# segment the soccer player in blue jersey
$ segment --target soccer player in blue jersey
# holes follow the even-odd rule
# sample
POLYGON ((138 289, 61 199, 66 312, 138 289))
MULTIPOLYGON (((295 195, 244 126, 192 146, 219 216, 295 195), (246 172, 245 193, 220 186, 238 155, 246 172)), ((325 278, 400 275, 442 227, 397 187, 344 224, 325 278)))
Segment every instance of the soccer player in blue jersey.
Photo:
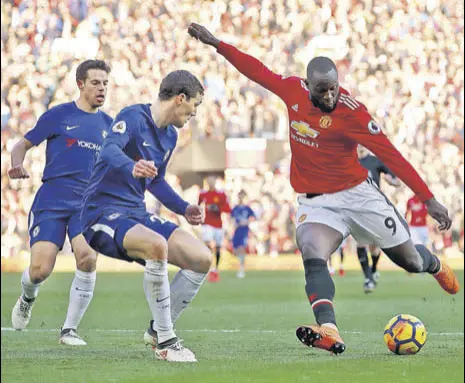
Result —
POLYGON ((231 212, 231 217, 234 219, 236 226, 232 241, 234 252, 240 260, 240 267, 236 277, 240 278, 245 278, 245 259, 247 252, 247 247, 249 232, 249 225, 251 220, 256 218, 255 214, 251 208, 245 204, 246 192, 242 189, 238 195, 239 202, 237 206, 234 207, 231 212))
POLYGON ((152 344, 157 359, 178 362, 196 362, 195 355, 178 341, 173 326, 181 313, 196 295, 204 281, 210 267, 212 254, 203 242, 175 225, 147 212, 143 194, 147 190, 169 209, 185 218, 192 225, 202 224, 204 215, 199 205, 191 205, 180 197, 165 180, 166 167, 175 149, 178 136, 177 129, 181 129, 191 117, 195 116, 197 107, 201 104, 204 91, 198 79, 187 71, 180 70, 169 73, 161 82, 157 100, 152 104, 137 104, 125 108, 117 115, 95 166, 85 194, 82 213, 84 235, 91 247, 104 255, 132 262, 136 261, 145 266, 143 281, 144 290, 153 318, 144 337, 146 344, 152 344), (181 267, 169 286, 167 263, 181 267))
POLYGON ((11 167, 8 172, 11 179, 29 178, 28 173, 23 165, 26 152, 43 141, 47 140, 46 161, 42 179, 43 183, 36 195, 29 216, 29 228, 31 252, 30 266, 22 273, 22 293, 13 309, 12 316, 12 327, 18 330, 26 329, 31 317, 31 311, 37 296, 40 285, 46 280, 53 270, 58 252, 62 249, 67 232, 75 255, 77 269, 71 287, 69 304, 66 319, 61 332, 60 343, 71 345, 85 345, 86 343, 77 333, 77 328, 92 299, 96 278, 96 253, 89 247, 81 233, 80 216, 82 198, 93 166, 98 153, 112 123, 112 118, 98 109, 104 104, 107 90, 110 68, 103 60, 87 60, 79 65, 76 72, 76 80, 80 93, 79 98, 75 101, 55 106, 40 117, 35 126, 14 147, 11 154, 11 167))

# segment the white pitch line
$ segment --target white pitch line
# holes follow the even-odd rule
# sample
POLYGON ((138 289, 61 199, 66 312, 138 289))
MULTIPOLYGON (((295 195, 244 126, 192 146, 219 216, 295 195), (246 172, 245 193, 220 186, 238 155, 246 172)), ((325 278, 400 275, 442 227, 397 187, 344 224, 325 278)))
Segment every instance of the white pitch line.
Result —
MULTIPOLYGON (((290 332, 287 330, 253 330, 227 329, 180 329, 179 332, 191 332, 220 333, 255 333, 262 334, 269 333, 273 334, 290 332)), ((107 333, 135 333, 144 331, 144 329, 88 329, 84 331, 91 331, 107 333)), ((438 336, 464 336, 464 332, 432 332, 427 335, 438 336)), ((360 335, 365 334, 376 335, 382 333, 382 332, 342 331, 340 333, 347 334, 351 334, 360 335)), ((59 329, 26 329, 21 332, 59 332, 59 329)), ((10 327, 1 327, 1 332, 12 332, 17 330, 10 327)))

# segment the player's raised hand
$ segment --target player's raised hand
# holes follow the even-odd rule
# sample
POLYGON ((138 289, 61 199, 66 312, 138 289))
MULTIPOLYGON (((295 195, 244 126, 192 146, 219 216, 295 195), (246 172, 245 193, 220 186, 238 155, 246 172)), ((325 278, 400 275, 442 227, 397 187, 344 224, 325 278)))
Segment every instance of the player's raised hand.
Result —
POLYGON ((18 165, 13 167, 8 170, 8 174, 11 179, 24 179, 29 178, 29 176, 28 172, 24 169, 23 165, 18 165))
POLYGON ((429 215, 436 220, 439 224, 439 231, 449 230, 452 224, 452 221, 448 214, 448 210, 434 198, 433 198, 425 202, 429 215))
POLYGON ((204 209, 201 207, 197 205, 188 205, 187 209, 186 207, 185 217, 189 224, 194 225, 198 225, 203 223, 204 221, 204 209))
POLYGON ((213 46, 216 48, 220 42, 220 40, 215 37, 210 31, 203 26, 196 23, 191 23, 188 28, 188 33, 193 37, 201 41, 202 43, 213 46))
POLYGON ((142 159, 138 161, 137 161, 133 169, 132 174, 134 178, 153 178, 157 176, 158 172, 157 167, 156 169, 155 165, 153 161, 142 160, 142 159))

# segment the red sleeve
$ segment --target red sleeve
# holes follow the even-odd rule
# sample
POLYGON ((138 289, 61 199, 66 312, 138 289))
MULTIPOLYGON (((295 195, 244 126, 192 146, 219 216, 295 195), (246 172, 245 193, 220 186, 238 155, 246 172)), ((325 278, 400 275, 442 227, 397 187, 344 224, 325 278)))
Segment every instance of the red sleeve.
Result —
POLYGON ((203 202, 204 198, 204 194, 202 191, 199 195, 198 204, 199 205, 203 202))
POLYGON ((382 131, 380 125, 374 121, 372 117, 364 107, 359 107, 361 108, 350 115, 349 119, 350 123, 346 132, 347 136, 355 142, 364 146, 370 150, 384 162, 393 172, 400 179, 419 197, 422 202, 433 198, 434 196, 426 184, 413 167, 392 144, 382 131))
POLYGON ((286 96, 289 92, 289 86, 280 74, 279 75, 273 72, 255 58, 242 52, 233 46, 223 42, 218 45, 217 51, 227 59, 231 64, 235 66, 237 70, 253 81, 261 85, 280 97, 285 101, 286 96))
POLYGON ((224 193, 223 196, 223 201, 222 212, 227 213, 231 213, 231 211, 232 211, 229 203, 228 200, 227 196, 224 193))

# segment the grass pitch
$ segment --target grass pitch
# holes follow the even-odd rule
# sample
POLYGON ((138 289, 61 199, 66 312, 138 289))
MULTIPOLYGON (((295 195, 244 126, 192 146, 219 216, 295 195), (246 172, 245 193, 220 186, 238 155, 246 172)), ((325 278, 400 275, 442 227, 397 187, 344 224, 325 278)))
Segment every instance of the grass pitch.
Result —
MULTIPOLYGON (((325 383, 464 382, 464 301, 462 292, 453 297, 443 292, 431 276, 425 275, 410 276, 402 272, 383 272, 376 293, 364 295, 361 272, 350 272, 344 277, 336 277, 336 312, 347 350, 337 357, 316 349, 304 348, 295 337, 295 329, 298 324, 314 322, 304 291, 303 272, 280 271, 275 272, 249 272, 244 280, 236 279, 234 272, 223 272, 219 283, 205 285, 191 306, 185 311, 177 324, 177 333, 196 354, 199 362, 195 364, 171 364, 154 360, 153 352, 142 344, 142 336, 150 317, 142 288, 142 273, 99 273, 93 301, 80 327, 80 333, 89 344, 84 348, 70 348, 58 344, 59 329, 64 320, 72 274, 53 274, 41 289, 28 331, 11 332, 11 310, 20 292, 20 274, 2 274, 1 289, 1 377, 3 383, 104 382, 210 383, 302 382, 325 383), (391 353, 383 343, 383 329, 389 319, 400 312, 417 316, 424 322, 428 331, 428 340, 421 352, 414 356, 398 356, 391 353)), ((463 286, 463 271, 458 273, 463 286)))

